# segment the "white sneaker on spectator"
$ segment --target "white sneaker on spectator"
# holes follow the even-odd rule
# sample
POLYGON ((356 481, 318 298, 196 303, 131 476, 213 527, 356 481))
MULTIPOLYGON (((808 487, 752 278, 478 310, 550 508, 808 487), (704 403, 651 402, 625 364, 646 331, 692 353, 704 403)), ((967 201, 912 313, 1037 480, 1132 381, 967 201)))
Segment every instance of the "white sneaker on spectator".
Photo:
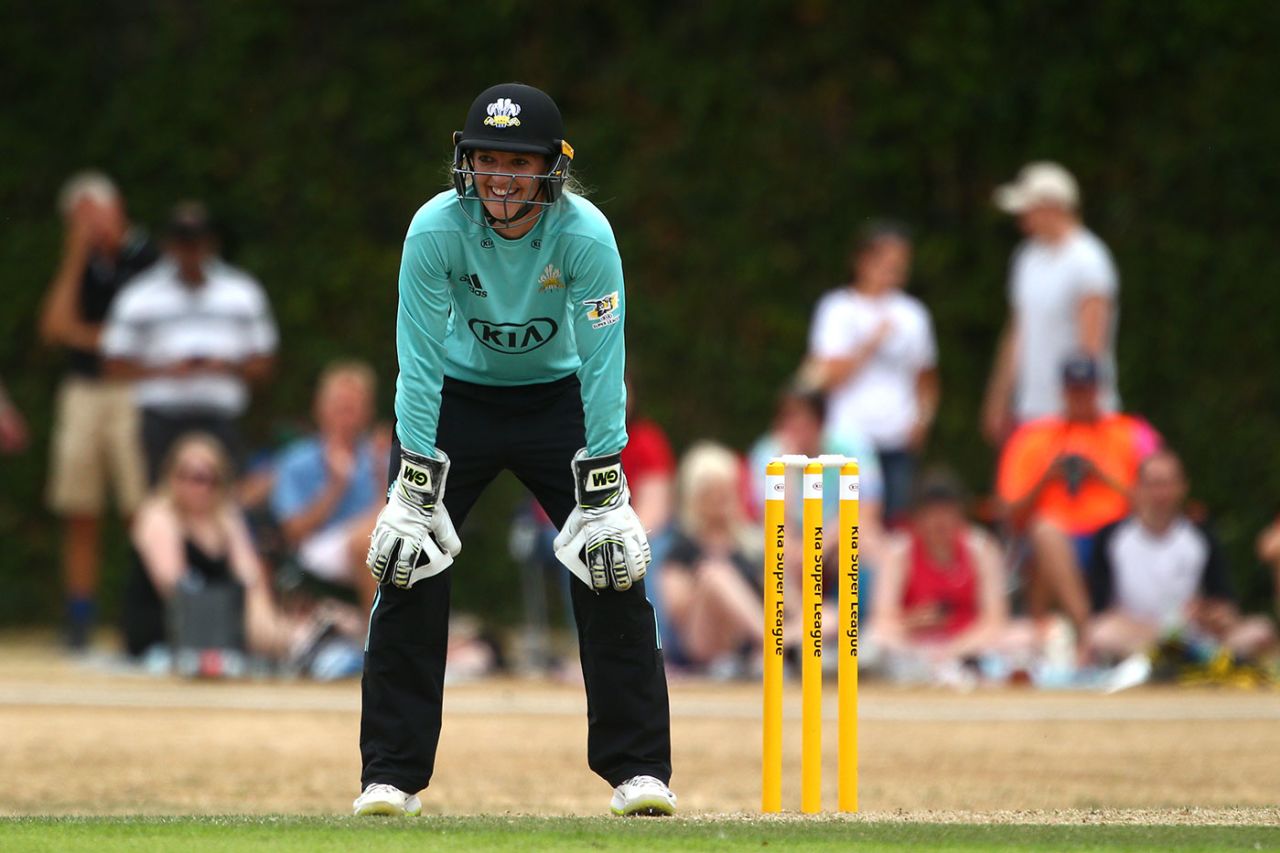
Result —
POLYGON ((354 816, 418 816, 421 812, 421 802, 417 794, 409 794, 389 784, 373 783, 367 786, 362 793, 353 803, 354 816))
POLYGON ((1118 692, 1142 685, 1150 679, 1153 669, 1152 663, 1148 653, 1140 652, 1132 655, 1121 662, 1108 673, 1104 681, 1104 692, 1110 694, 1118 692))
POLYGON ((613 814, 621 816, 669 816, 674 814, 677 797, 665 783, 654 777, 646 775, 640 775, 628 779, 615 788, 611 802, 611 810, 613 814))

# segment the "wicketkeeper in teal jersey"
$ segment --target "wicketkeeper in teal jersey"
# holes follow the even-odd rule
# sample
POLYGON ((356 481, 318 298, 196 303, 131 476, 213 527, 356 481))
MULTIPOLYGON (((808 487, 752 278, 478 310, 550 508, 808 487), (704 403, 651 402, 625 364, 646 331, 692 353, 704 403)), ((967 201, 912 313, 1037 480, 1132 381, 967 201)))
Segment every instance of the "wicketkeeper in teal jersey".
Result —
POLYGON ((528 487, 560 530, 556 554, 580 581, 571 584, 588 705, 588 764, 614 788, 611 808, 615 814, 672 814, 676 800, 668 786, 671 775, 668 696, 655 622, 642 580, 650 559, 648 540, 631 505, 619 455, 626 443, 624 371, 626 298, 620 258, 610 224, 595 206, 567 188, 574 151, 565 139, 561 113, 550 97, 529 85, 501 84, 480 93, 454 140, 453 187, 420 207, 409 227, 403 247, 396 332, 399 369, 396 391, 397 449, 389 498, 373 533, 367 563, 381 585, 371 616, 364 675, 361 738, 363 792, 355 802, 355 814, 418 814, 418 792, 430 782, 440 730, 452 564, 462 545, 456 530, 482 491, 502 470, 510 470, 528 487))

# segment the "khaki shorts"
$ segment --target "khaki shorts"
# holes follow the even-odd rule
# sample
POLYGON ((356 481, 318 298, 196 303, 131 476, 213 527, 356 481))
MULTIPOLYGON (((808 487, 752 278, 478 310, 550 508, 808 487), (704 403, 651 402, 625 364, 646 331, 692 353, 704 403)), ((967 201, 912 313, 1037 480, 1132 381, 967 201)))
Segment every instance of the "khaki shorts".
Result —
POLYGON ((51 510, 62 515, 101 515, 106 508, 108 484, 114 487, 115 504, 121 515, 129 515, 136 509, 146 493, 145 465, 140 445, 140 421, 129 383, 68 376, 59 387, 51 445, 51 465, 47 499, 51 510))

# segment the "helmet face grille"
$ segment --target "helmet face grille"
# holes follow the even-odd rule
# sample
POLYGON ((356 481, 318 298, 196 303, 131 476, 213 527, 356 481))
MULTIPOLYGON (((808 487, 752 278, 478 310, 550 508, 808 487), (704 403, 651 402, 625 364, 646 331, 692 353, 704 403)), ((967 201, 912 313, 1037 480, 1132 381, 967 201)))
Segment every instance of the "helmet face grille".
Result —
POLYGON ((533 209, 550 207, 560 198, 570 173, 574 150, 564 139, 563 121, 559 109, 550 97, 536 88, 515 82, 491 87, 480 94, 471 104, 463 130, 454 134, 453 182, 460 207, 469 220, 498 229, 515 227, 533 209), (477 175, 502 178, 533 177, 540 182, 534 199, 523 202, 516 212, 501 219, 493 217, 473 191, 477 175), (547 156, 548 168, 544 174, 530 176, 476 169, 472 154, 475 150, 486 150, 541 154, 547 156), (474 215, 469 208, 475 208, 479 216, 474 215))
POLYGON ((498 229, 513 228, 531 210, 537 208, 549 208, 559 200, 571 170, 571 157, 562 153, 556 156, 545 173, 532 175, 476 169, 471 152, 456 145, 452 170, 453 182, 459 205, 465 215, 470 221, 498 229), (534 198, 524 201, 514 213, 501 218, 492 216, 474 190, 477 176, 506 178, 512 181, 518 178, 533 178, 539 182, 539 188, 534 198), (473 215, 471 208, 475 208, 480 216, 473 215))

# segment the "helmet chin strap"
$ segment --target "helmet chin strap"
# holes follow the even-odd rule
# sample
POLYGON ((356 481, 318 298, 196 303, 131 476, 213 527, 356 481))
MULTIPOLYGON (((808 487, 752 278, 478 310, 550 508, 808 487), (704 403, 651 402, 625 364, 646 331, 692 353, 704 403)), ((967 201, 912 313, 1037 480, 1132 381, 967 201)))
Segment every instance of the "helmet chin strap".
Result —
POLYGON ((534 217, 534 221, 541 216, 541 206, 525 202, 515 216, 504 218, 493 216, 482 203, 486 225, 497 230, 504 230, 523 224, 522 220, 532 209, 539 208, 538 217, 534 217))
MULTIPOLYGON (((504 230, 524 224, 522 220, 535 208, 539 211, 532 221, 536 223, 537 219, 541 216, 545 209, 545 205, 538 205, 528 201, 524 202, 514 216, 502 217, 496 217, 489 212, 487 204, 481 198, 481 206, 487 225, 496 230, 504 230)), ((539 182, 539 187, 534 197, 545 192, 545 180, 539 182)), ((502 201, 504 210, 508 207, 505 197, 502 201)), ((514 184, 514 178, 509 181, 508 188, 514 184)))

